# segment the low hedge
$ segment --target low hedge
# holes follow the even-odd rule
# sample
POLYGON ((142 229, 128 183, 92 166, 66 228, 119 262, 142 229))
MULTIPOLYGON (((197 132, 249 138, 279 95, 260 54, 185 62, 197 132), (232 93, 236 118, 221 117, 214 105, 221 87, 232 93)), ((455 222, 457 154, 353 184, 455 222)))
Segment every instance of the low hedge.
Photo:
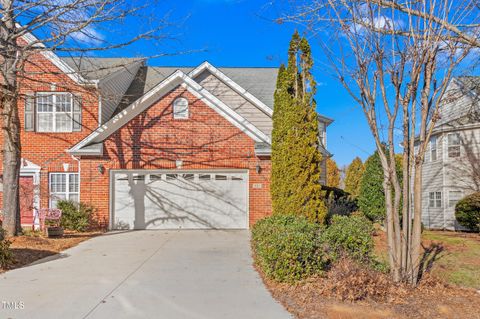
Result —
POLYGON ((252 232, 252 244, 256 259, 257 264, 268 278, 281 282, 291 282, 299 280, 321 272, 325 267, 327 263, 327 258, 323 252, 320 238, 321 227, 318 225, 309 221, 303 217, 295 216, 274 216, 276 215, 261 220, 254 225, 252 232))
POLYGON ((374 231, 373 224, 367 218, 362 215, 356 215, 346 216, 336 215, 332 217, 331 224, 322 234, 322 238, 321 240, 327 247, 329 254, 332 259, 336 259, 341 255, 346 255, 358 261, 369 261, 372 254, 374 246, 374 244, 372 236, 374 231))
POLYGON ((87 231, 91 226, 94 209, 92 206, 82 203, 78 203, 71 201, 63 200, 58 202, 57 201, 57 206, 61 211, 62 209, 61 226, 66 229, 78 231, 87 231))
POLYGON ((462 199, 458 201, 455 207, 455 216, 459 224, 473 231, 478 232, 480 231, 480 191, 467 196, 462 199))

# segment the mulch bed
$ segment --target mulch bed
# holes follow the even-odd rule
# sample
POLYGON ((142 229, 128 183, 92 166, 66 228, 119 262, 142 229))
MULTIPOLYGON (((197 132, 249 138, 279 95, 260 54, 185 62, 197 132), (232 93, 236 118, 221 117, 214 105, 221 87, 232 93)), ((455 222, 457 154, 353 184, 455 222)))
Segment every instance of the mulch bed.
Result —
POLYGON ((39 234, 24 235, 16 237, 13 237, 9 239, 12 243, 10 247, 12 251, 15 261, 8 269, 4 269, 0 268, 0 273, 10 269, 20 268, 40 259, 60 253, 62 251, 77 245, 81 242, 102 234, 100 231, 84 232, 80 233, 77 232, 65 231, 64 237, 58 238, 49 238, 43 235, 39 234))
POLYGON ((260 273, 267 287, 275 298, 280 302, 297 318, 305 319, 330 318, 339 319, 358 318, 480 318, 480 293, 472 289, 465 289, 448 285, 443 283, 437 279, 425 274, 419 287, 413 288, 400 284, 395 284, 390 281, 387 275, 369 270, 347 260, 341 260, 323 277, 312 278, 307 281, 294 285, 280 284, 267 279, 260 273))

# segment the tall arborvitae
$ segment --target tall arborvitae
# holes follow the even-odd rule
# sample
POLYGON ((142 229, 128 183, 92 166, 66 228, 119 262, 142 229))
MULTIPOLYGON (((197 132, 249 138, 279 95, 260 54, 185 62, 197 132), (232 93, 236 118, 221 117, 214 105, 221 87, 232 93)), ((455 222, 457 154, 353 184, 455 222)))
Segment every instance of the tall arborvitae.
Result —
POLYGON ((314 97, 316 84, 311 73, 313 62, 308 41, 295 32, 290 43, 288 66, 280 66, 275 95, 273 121, 272 144, 272 175, 271 188, 273 204, 273 210, 275 214, 296 214, 305 216, 312 221, 323 222, 326 214, 326 209, 320 183, 320 165, 322 158, 318 148, 319 139, 318 122, 314 97))
POLYGON ((360 185, 363 174, 365 169, 364 165, 359 157, 356 157, 347 168, 345 178, 345 191, 351 194, 352 197, 357 198, 360 192, 360 185))

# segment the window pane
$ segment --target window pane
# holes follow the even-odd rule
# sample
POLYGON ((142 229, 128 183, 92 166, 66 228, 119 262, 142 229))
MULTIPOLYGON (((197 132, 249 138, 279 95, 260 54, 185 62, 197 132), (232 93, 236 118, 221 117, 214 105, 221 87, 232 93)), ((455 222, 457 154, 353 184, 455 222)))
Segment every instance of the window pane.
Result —
POLYGON ((39 113, 38 116, 38 131, 43 132, 49 132, 53 131, 53 113, 39 113))
POLYGON ((57 94, 56 97, 56 111, 59 112, 71 112, 72 110, 72 102, 71 95, 69 94, 57 94))
POLYGON ((66 132, 71 131, 71 126, 72 122, 71 115, 68 113, 56 113, 56 132, 66 132))
POLYGON ((442 199, 441 192, 436 192, 436 207, 442 207, 442 199))
POLYGON ((52 174, 51 177, 51 191, 54 193, 65 193, 66 191, 66 174, 52 174))
POLYGON ((460 145, 460 141, 459 136, 458 134, 449 134, 448 137, 448 142, 449 146, 456 145, 460 145))
POLYGON ((69 192, 76 193, 78 193, 79 189, 79 185, 78 174, 69 174, 69 192))
POLYGON ((79 201, 79 195, 77 194, 69 194, 69 196, 68 200, 70 200, 78 203, 79 201))
POLYGON ((43 94, 37 96, 37 112, 52 112, 53 110, 53 95, 51 94, 47 94, 43 95, 43 94))

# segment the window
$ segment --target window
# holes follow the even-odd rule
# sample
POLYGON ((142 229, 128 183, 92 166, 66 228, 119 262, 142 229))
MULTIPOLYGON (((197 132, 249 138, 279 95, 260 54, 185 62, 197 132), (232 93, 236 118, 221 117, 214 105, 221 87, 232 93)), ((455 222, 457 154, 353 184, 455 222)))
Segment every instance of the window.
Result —
POLYGON ((458 133, 450 133, 452 134, 448 134, 448 157, 451 158, 459 157, 460 155, 460 138, 458 133))
POLYGON ((42 92, 36 94, 35 101, 35 106, 31 103, 31 99, 27 98, 25 105, 25 131, 50 132, 66 132, 81 131, 81 109, 79 97, 73 95, 67 92, 42 92))
POLYGON ((199 180, 210 180, 211 178, 212 177, 208 174, 199 174, 199 180))
POLYGON ((442 207, 442 193, 440 192, 430 192, 429 195, 429 207, 432 208, 438 208, 442 207))
POLYGON ((437 159, 437 138, 436 136, 432 136, 430 140, 430 161, 436 161, 437 159))
POLYGON ((462 198, 462 192, 460 191, 449 191, 449 197, 448 199, 449 207, 455 207, 456 203, 462 198))
POLYGON ((175 99, 173 103, 173 113, 174 119, 188 119, 189 116, 188 101, 187 99, 181 97, 176 99, 175 99))
POLYGON ((79 202, 79 177, 78 173, 50 173, 50 208, 56 208, 57 202, 60 200, 71 200, 75 202, 79 202))

